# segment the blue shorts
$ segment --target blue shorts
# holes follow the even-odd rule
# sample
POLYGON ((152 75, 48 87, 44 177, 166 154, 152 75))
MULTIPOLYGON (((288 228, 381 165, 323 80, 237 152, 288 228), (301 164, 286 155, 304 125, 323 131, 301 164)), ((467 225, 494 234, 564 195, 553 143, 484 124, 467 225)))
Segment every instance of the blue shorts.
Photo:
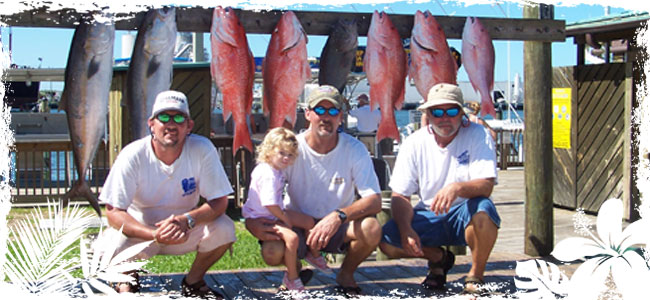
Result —
MULTIPOLYGON (((421 245, 425 247, 433 247, 447 245, 467 245, 465 238, 465 230, 471 219, 476 213, 483 212, 487 214, 497 227, 500 227, 500 219, 495 206, 489 198, 481 197, 477 197, 468 200, 463 203, 451 207, 447 214, 436 215, 434 212, 422 209, 414 209, 413 219, 411 225, 414 230, 419 236, 421 241, 421 245)), ((401 244, 400 233, 394 220, 391 220, 383 226, 383 231, 382 242, 390 244, 401 249, 401 244)))

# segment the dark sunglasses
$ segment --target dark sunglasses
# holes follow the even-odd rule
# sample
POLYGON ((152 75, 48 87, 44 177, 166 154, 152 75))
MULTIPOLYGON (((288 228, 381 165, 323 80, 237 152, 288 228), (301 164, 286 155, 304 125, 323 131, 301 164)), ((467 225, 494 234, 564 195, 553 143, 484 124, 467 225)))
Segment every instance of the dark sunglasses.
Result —
POLYGON ((159 121, 163 123, 167 123, 172 119, 177 124, 181 124, 185 122, 186 118, 184 115, 180 114, 172 115, 166 114, 162 113, 164 114, 160 114, 156 117, 159 121))
POLYGON ((436 118, 440 118, 444 116, 445 114, 450 117, 454 117, 458 115, 460 111, 460 109, 456 107, 456 108, 443 109, 437 108, 431 108, 430 111, 432 115, 436 118))
POLYGON ((328 109, 322 106, 317 106, 311 109, 318 115, 321 116, 325 114, 326 112, 331 116, 336 116, 340 113, 340 109, 336 108, 337 107, 332 107, 328 109))

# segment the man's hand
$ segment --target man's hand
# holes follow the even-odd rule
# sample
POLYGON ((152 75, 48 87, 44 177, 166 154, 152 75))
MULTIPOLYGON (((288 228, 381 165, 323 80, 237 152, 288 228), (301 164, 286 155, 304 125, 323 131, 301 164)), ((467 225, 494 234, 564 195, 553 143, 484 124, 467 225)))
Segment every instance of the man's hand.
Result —
POLYGON ((454 201, 458 196, 460 187, 457 183, 450 183, 444 187, 435 195, 431 204, 430 209, 432 211, 437 215, 443 214, 448 212, 451 206, 454 201))
POLYGON ((337 231, 341 225, 341 221, 338 216, 335 212, 334 212, 327 215, 317 223, 315 225, 309 232, 307 237, 306 244, 312 249, 316 249, 320 250, 326 246, 337 231))
POLYGON ((262 241, 281 240, 274 221, 262 218, 251 218, 245 220, 245 224, 247 229, 250 233, 258 239, 262 241))
POLYGON ((187 234, 188 228, 186 222, 185 225, 179 216, 172 216, 155 224, 157 228, 154 232, 154 236, 156 241, 163 244, 179 244, 183 243, 188 240, 189 235, 187 234))
POLYGON ((420 239, 417 233, 410 227, 409 227, 406 232, 400 232, 402 248, 410 257, 423 257, 424 253, 423 253, 420 239))

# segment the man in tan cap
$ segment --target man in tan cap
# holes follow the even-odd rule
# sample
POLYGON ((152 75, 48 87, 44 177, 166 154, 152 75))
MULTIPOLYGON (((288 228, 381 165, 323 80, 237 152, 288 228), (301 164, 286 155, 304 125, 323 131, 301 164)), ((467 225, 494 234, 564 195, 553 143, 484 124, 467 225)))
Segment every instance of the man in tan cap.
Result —
POLYGON ((390 182, 392 197, 391 206, 393 219, 384 226, 381 248, 391 258, 418 257, 428 259, 429 271, 422 285, 429 289, 444 289, 447 273, 454 263, 454 255, 449 251, 445 251, 439 246, 448 245, 469 245, 472 256, 472 266, 465 280, 464 293, 484 293, 484 271, 489 255, 496 240, 500 219, 493 202, 489 199, 497 176, 494 143, 482 126, 467 121, 464 116, 462 92, 458 86, 444 83, 433 86, 428 94, 427 101, 418 108, 428 120, 429 125, 416 131, 405 140, 400 148, 390 182), (420 200, 415 207, 411 207, 410 196, 417 192, 420 200))
MULTIPOLYGON (((381 237, 381 226, 373 216, 381 211, 381 201, 379 183, 374 171, 371 159, 364 145, 350 135, 336 131, 342 121, 342 112, 343 98, 333 86, 325 85, 317 88, 311 92, 307 100, 308 106, 305 116, 310 125, 310 129, 296 136, 299 146, 297 158, 293 165, 286 168, 288 204, 287 209, 295 210, 312 216, 317 224, 308 232, 297 230, 300 240, 298 257, 305 257, 307 247, 333 253, 347 253, 336 278, 337 285, 335 289, 348 297, 361 292, 353 276, 358 266, 376 249, 381 237), (356 198, 355 189, 361 198, 356 198)), ((264 219, 247 219, 246 223, 248 230, 262 242, 262 256, 268 265, 278 265, 282 263, 284 252, 284 243, 273 230, 273 224, 264 219)))
MULTIPOLYGON (((190 134, 194 123, 191 119, 186 96, 178 91, 164 91, 157 95, 148 124, 151 135, 132 142, 121 151, 110 171, 99 197, 106 205, 106 215, 111 228, 104 233, 122 229, 122 236, 116 241, 118 252, 140 242, 154 241, 137 256, 141 260, 160 254, 178 255, 196 251, 196 257, 187 275, 182 279, 182 296, 219 299, 224 297, 216 291, 211 289, 203 279, 207 270, 222 257, 225 252, 236 240, 233 222, 225 213, 228 202, 227 196, 233 191, 214 146, 206 137, 190 134), (197 207, 200 195, 209 201, 197 207)), ((117 284, 118 292, 135 292, 139 286, 136 273, 135 280, 132 284, 117 284)))

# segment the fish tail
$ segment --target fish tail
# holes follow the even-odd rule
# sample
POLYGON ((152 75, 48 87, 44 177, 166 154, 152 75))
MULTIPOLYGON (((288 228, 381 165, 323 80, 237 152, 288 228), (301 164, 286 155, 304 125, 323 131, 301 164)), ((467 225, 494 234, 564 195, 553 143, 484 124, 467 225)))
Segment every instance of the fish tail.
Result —
POLYGON ((88 183, 84 180, 77 180, 74 184, 70 190, 64 196, 64 205, 67 205, 68 201, 75 198, 85 198, 101 218, 101 209, 98 203, 98 199, 92 192, 88 183))
POLYGON ((390 138, 399 141, 400 139, 399 132, 396 125, 394 120, 390 121, 384 121, 384 119, 382 116, 382 122, 379 124, 376 136, 377 143, 386 138, 390 138))
POLYGON ((249 153, 253 153, 253 147, 248 128, 246 121, 241 124, 237 124, 235 127, 233 146, 233 155, 236 155, 237 151, 242 147, 243 147, 249 151, 249 153))
POLYGON ((482 95, 481 106, 481 111, 482 115, 492 115, 492 117, 496 118, 496 112, 494 106, 494 104, 491 98, 488 93, 488 95, 482 95))

